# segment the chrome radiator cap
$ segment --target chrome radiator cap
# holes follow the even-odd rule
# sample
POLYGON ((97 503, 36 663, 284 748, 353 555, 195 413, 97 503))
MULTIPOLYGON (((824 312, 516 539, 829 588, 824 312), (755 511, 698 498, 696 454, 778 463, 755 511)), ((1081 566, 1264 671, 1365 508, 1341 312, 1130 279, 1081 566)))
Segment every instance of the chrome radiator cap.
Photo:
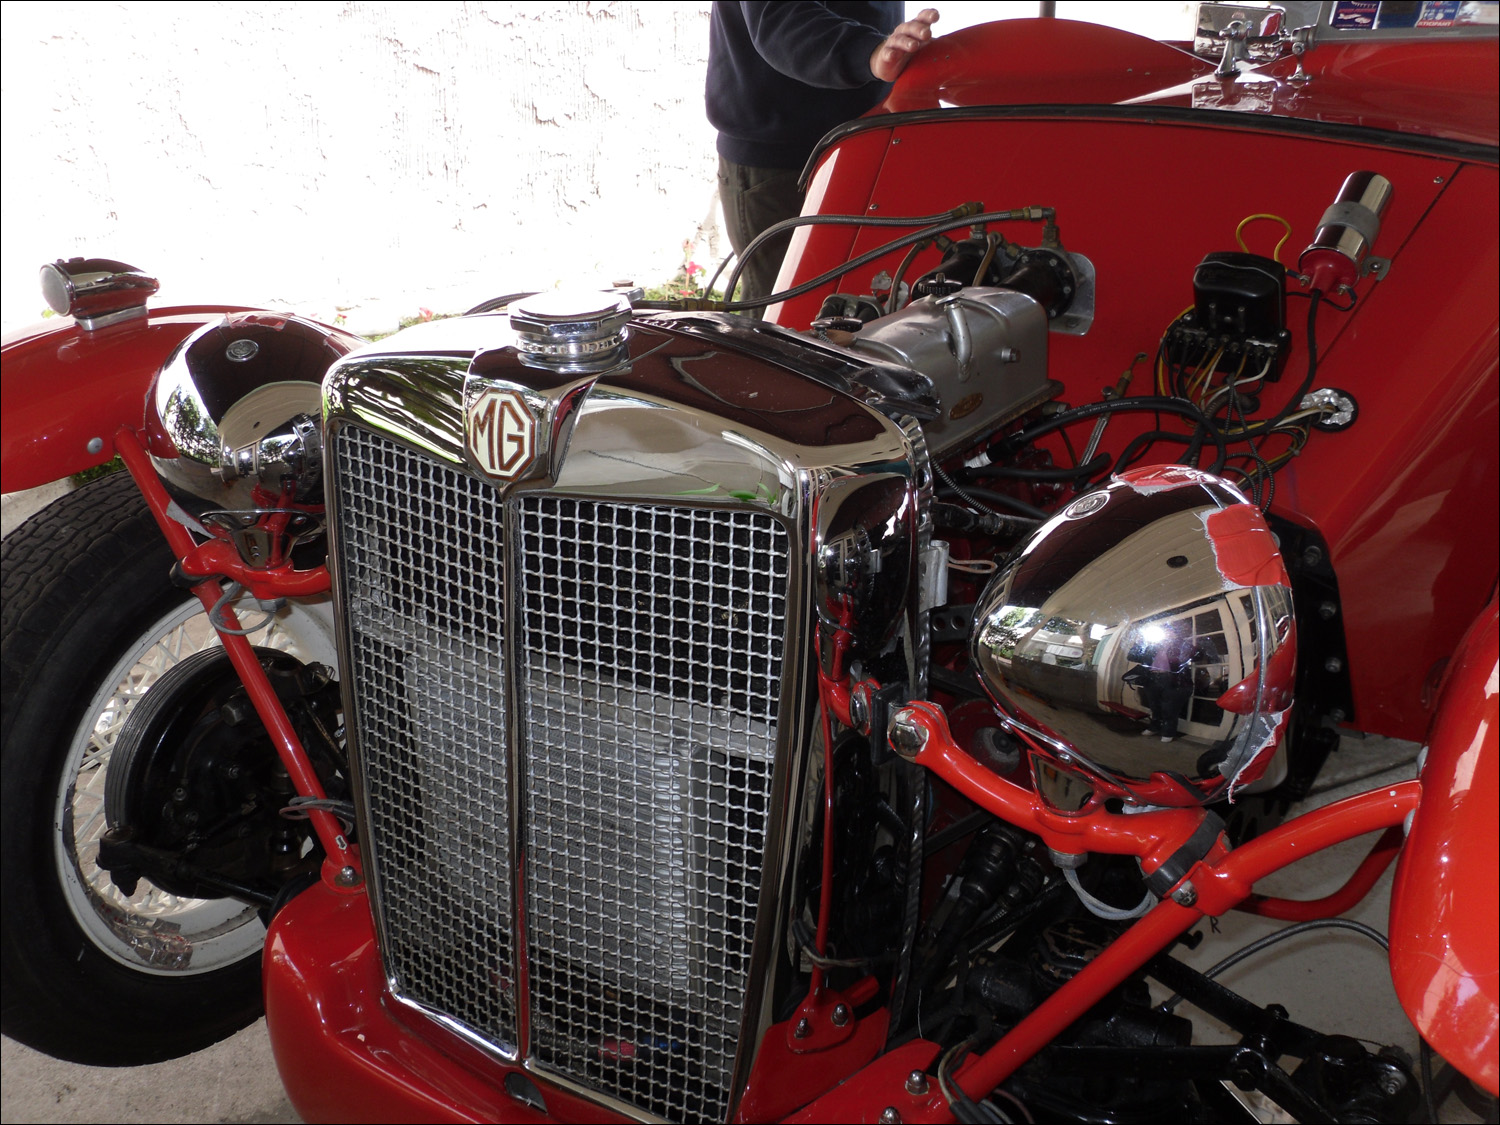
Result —
POLYGON ((625 359, 626 327, 632 316, 631 306, 623 295, 603 292, 547 291, 518 301, 510 315, 510 323, 517 336, 517 347, 523 362, 567 373, 587 373, 608 369, 625 359))

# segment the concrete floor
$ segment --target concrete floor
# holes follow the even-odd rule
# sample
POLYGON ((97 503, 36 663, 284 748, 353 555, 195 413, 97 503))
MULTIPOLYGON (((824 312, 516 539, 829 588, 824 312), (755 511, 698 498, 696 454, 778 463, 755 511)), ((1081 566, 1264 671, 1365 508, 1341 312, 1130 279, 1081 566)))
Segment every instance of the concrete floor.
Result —
POLYGON ((57 1061, 4 1037, 0 1042, 0 1065, 3 1069, 3 1084, 0 1088, 0 1122, 293 1123, 301 1121, 282 1092, 263 1019, 205 1051, 171 1062, 134 1068, 99 1068, 57 1061))
MULTIPOLYGON (((210 1049, 174 1062, 132 1069, 95 1068, 55 1061, 5 1038, 0 1056, 0 1122, 295 1122, 299 1120, 281 1090, 263 1020, 210 1049)), ((1416 1057, 1418 1037, 1396 1002, 1384 952, 1367 938, 1343 931, 1326 930, 1288 940, 1226 973, 1220 980, 1258 1003, 1280 1002, 1289 1009, 1291 1018, 1320 1030, 1401 1047, 1416 1057)), ((1323 774, 1319 791, 1294 812, 1413 775, 1416 746, 1391 740, 1348 738, 1323 774)), ((1313 898, 1336 890, 1369 848, 1372 838, 1364 838, 1311 857, 1263 882, 1257 890, 1290 897, 1313 898)), ((1204 924, 1205 941, 1183 958, 1201 969, 1284 924, 1233 913, 1220 921, 1218 934, 1204 924)), ((1350 916, 1383 932, 1387 927, 1391 872, 1350 916)), ((1482 1120, 1451 1097, 1439 1116, 1444 1122, 1474 1122, 1482 1120)), ((1198 1041, 1216 1041, 1215 1029, 1185 1005, 1179 1011, 1195 1020, 1198 1041)), ((17 518, 22 504, 5 497, 6 533, 17 518)))

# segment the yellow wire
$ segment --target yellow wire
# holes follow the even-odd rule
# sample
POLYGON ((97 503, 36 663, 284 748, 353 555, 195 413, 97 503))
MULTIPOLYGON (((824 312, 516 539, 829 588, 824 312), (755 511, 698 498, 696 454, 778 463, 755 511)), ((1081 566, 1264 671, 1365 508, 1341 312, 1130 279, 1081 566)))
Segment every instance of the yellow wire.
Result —
POLYGON ((1273 251, 1272 258, 1279 263, 1279 253, 1289 237, 1292 230, 1291 224, 1281 216, 1269 213, 1256 213, 1248 216, 1240 222, 1235 231, 1235 236, 1242 251, 1249 252, 1248 248, 1242 236, 1243 229, 1250 223, 1257 220, 1270 220, 1281 224, 1284 230, 1283 236, 1277 243, 1273 251))
POLYGON ((1224 353, 1225 347, 1221 345, 1211 358, 1200 365, 1189 378, 1186 388, 1188 399, 1195 401, 1216 369, 1218 364, 1224 353))
POLYGON ((1240 378, 1248 361, 1248 355, 1242 355, 1239 365, 1233 373, 1226 376, 1225 381, 1216 389, 1212 385, 1213 370, 1198 388, 1196 395, 1196 401, 1200 408, 1207 412, 1208 403, 1216 399, 1220 392, 1237 389, 1240 384, 1240 378), (1209 395, 1209 390, 1215 390, 1214 395, 1209 395))

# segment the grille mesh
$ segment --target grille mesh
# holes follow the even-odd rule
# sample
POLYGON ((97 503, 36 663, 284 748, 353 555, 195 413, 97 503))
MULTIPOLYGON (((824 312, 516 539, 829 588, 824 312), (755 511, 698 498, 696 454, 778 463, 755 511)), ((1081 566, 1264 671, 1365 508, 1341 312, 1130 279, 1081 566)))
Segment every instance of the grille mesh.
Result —
POLYGON ((669 1119, 725 1119, 747 976, 773 762, 788 549, 780 524, 752 513, 587 503, 542 496, 521 505, 519 557, 525 570, 523 699, 528 733, 526 796, 527 908, 535 1052, 540 1061, 669 1119))
POLYGON ((343 589, 351 632, 352 679, 389 970, 402 994, 452 1016, 496 1044, 516 1042, 516 982, 505 715, 507 688, 521 704, 521 811, 532 1055, 540 1066, 668 1119, 726 1119, 747 980, 774 762, 790 551, 786 529, 767 513, 577 500, 533 492, 513 503, 514 540, 506 551, 505 507, 488 484, 352 425, 335 442, 343 589), (508 588, 516 599, 517 667, 503 665, 500 598, 508 588))
POLYGON ((340 539, 361 759, 370 815, 369 829, 386 930, 387 968, 405 996, 449 1014, 496 1043, 515 1044, 516 1029, 508 768, 504 745, 506 702, 501 635, 503 509, 494 491, 481 483, 364 430, 348 428, 339 436, 340 539))

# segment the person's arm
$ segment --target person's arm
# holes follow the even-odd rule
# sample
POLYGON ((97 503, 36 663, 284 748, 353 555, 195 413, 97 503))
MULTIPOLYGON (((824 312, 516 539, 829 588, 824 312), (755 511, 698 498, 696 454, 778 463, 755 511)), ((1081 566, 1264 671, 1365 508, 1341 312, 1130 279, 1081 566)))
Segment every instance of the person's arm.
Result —
POLYGON ((931 24, 939 17, 934 9, 925 9, 914 19, 901 24, 887 37, 878 29, 840 16, 818 3, 743 2, 739 5, 756 52, 777 71, 812 86, 847 89, 865 85, 878 77, 888 82, 898 75, 912 56, 931 39, 931 24))

